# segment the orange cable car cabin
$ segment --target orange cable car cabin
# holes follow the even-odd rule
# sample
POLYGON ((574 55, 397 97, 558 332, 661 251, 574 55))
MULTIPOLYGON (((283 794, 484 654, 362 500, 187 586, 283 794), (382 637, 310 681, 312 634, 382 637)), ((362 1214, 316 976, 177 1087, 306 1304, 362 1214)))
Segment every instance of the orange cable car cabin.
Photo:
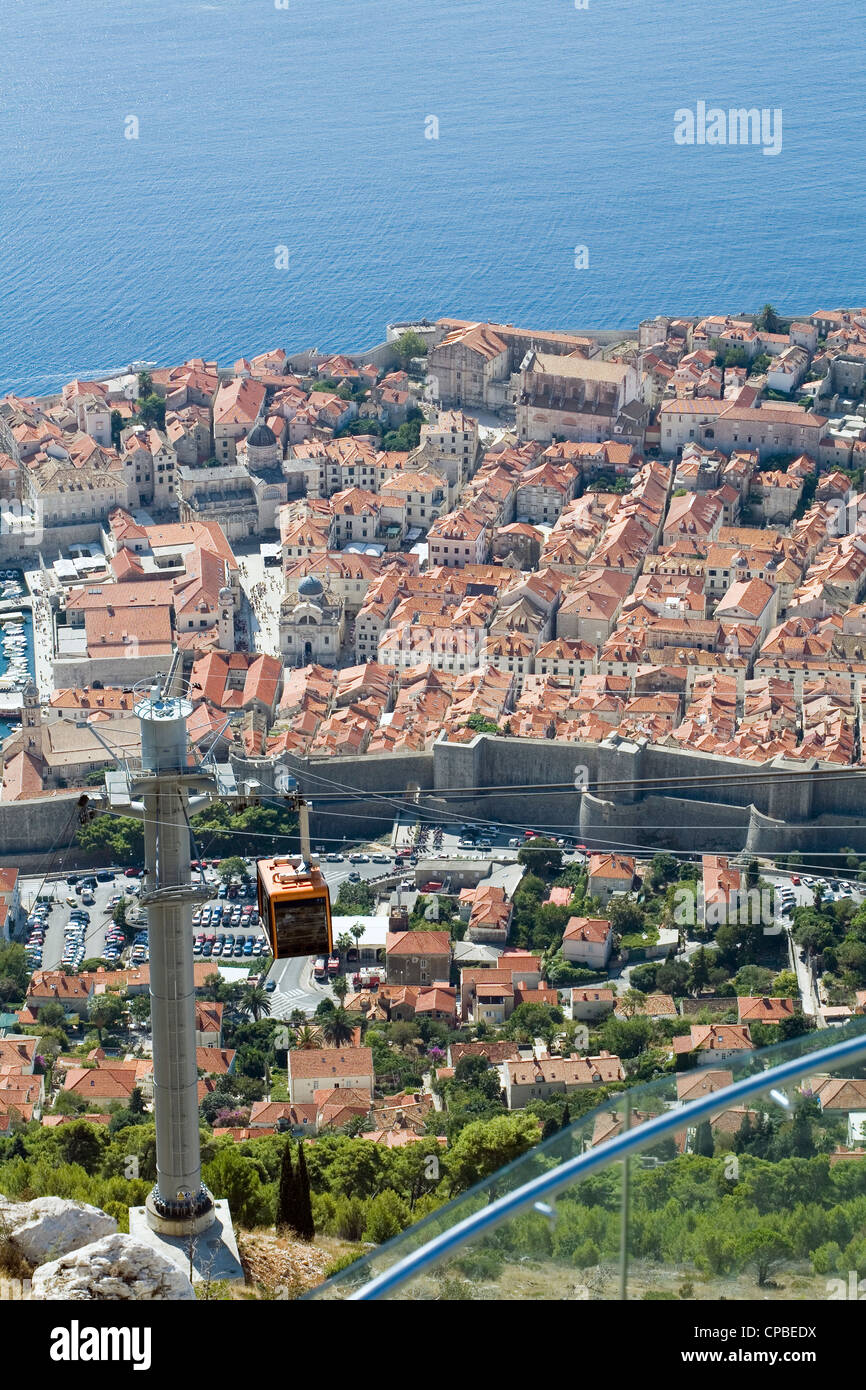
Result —
POLYGON ((280 857, 257 862, 258 908, 274 959, 313 956, 329 956, 333 949, 333 935, 329 891, 319 867, 306 863, 300 858, 280 857))

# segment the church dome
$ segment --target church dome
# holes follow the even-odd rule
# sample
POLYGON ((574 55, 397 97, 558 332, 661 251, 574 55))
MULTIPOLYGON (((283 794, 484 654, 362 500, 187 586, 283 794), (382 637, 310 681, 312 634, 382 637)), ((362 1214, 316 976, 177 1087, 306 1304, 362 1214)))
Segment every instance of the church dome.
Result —
POLYGON ((300 581, 298 588, 298 594, 300 598, 308 600, 315 600, 321 598, 324 592, 322 582, 313 575, 308 575, 300 581))
POLYGON ((264 422, 260 422, 253 427, 247 437, 247 445, 256 448, 268 448, 273 447, 276 443, 276 436, 269 426, 264 422))

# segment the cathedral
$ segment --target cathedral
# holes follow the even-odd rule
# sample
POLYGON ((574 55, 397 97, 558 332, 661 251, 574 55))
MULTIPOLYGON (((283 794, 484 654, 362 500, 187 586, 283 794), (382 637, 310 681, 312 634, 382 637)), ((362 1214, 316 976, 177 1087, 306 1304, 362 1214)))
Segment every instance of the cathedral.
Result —
POLYGON ((319 579, 312 575, 308 575, 298 583, 296 596, 289 593, 282 601, 280 613, 280 652, 285 665, 302 667, 312 663, 335 667, 345 636, 345 607, 342 598, 335 598, 319 579))

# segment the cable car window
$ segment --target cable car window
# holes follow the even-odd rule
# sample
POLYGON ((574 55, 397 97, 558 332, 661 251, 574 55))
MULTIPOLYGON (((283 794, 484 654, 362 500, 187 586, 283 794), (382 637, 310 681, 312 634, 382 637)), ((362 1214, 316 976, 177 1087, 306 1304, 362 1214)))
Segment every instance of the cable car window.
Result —
POLYGON ((330 952, 329 925, 326 899, 321 897, 297 901, 281 901, 271 898, 272 918, 272 939, 273 953, 276 958, 287 956, 313 956, 330 952))

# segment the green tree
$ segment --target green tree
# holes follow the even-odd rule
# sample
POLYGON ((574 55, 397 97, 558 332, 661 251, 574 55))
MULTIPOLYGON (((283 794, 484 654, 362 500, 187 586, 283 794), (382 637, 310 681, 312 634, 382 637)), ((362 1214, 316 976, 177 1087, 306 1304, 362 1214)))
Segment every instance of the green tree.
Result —
POLYGON ((133 866, 142 864, 144 855, 144 836, 142 823, 137 818, 104 815, 96 817, 78 830, 75 842, 78 846, 104 863, 124 863, 133 866))
POLYGON ((618 1010, 627 1020, 641 1012, 646 1001, 646 995, 636 988, 630 987, 617 1000, 618 1010))
POLYGON ((518 851, 518 862, 526 867, 529 874, 542 879, 548 879, 562 871, 562 849, 557 847, 555 841, 547 837, 535 837, 518 851))
POLYGON ((135 1086, 131 1093, 128 1108, 131 1114, 136 1115, 142 1115, 146 1113, 146 1108, 142 1091, 139 1086, 135 1086))
POLYGON ((292 1141, 287 1138, 283 1151, 278 1188, 275 1226, 278 1233, 287 1229, 297 1231, 299 1222, 299 1211, 297 1178, 292 1162, 292 1141))
POLYGON ((219 867, 219 875, 222 882, 229 883, 233 877, 240 877, 245 883, 250 878, 249 871, 244 859, 239 856, 235 855, 222 860, 219 867))
POLYGON ((662 888, 668 883, 676 879, 678 875, 679 865, 675 857, 669 853, 664 852, 653 855, 649 871, 649 883, 654 892, 662 888))
POLYGON ((549 1116, 543 1123, 541 1134, 541 1141, 543 1142, 553 1137, 559 1133, 561 1126, 553 1116, 549 1116))
POLYGON ((267 1017, 271 1012, 270 1000, 264 987, 259 985, 246 985, 243 990, 241 998, 241 1006, 257 1023, 263 1015, 267 1017))
POLYGON ((501 732, 499 725, 494 721, 487 718, 479 713, 473 713, 465 722, 465 726, 478 733, 485 733, 497 735, 501 732))
POLYGON ((164 430, 165 426, 166 402, 159 396, 152 392, 138 402, 138 412, 141 422, 149 426, 154 426, 160 430, 164 430))
POLYGON ((119 410, 112 410, 110 416, 110 432, 112 445, 115 449, 119 450, 121 446, 121 433, 124 423, 123 416, 119 410))
POLYGON ((789 1240, 781 1232, 769 1225, 761 1225, 742 1234, 736 1242, 737 1256, 743 1265, 755 1267, 758 1286, 764 1288, 769 1282, 771 1272, 777 1264, 791 1255, 791 1246, 789 1240))
POLYGON ((392 1189, 388 1188, 375 1196, 368 1205, 364 1239, 377 1244, 381 1244, 395 1236, 409 1224, 410 1214, 408 1204, 392 1189))
POLYGON ((30 972, 27 965, 25 949, 20 943, 0 941, 0 980, 6 979, 10 981, 14 987, 14 994, 6 997, 23 997, 30 977, 30 972))
POLYGON ((638 903, 626 897, 612 899, 608 907, 607 915, 615 933, 621 936, 644 932, 646 923, 645 914, 638 903))
POLYGON ((96 1030, 101 1044, 105 1028, 113 1028, 119 1021, 125 1011, 124 1001, 117 994, 107 993, 103 995, 97 995, 92 998, 88 1010, 88 1019, 90 1023, 96 1030))
POLYGON ((353 883, 344 881, 340 886, 334 908, 334 915, 350 915, 354 913, 359 913, 365 915, 372 913, 375 905, 375 897, 374 892, 370 885, 364 881, 353 883))
POLYGON ((453 1079, 448 1082, 448 1092, 455 1092, 462 1088, 481 1091, 488 1099, 498 1102, 500 1098, 501 1084, 497 1073, 484 1055, 468 1054, 460 1058, 456 1065, 453 1079))
POLYGON ((214 1195, 227 1200, 235 1222, 250 1228, 260 1224, 270 1224, 267 1195, 263 1189, 260 1174, 255 1165, 245 1158, 233 1146, 220 1149, 204 1167, 202 1175, 207 1186, 214 1195))
POLYGON ((698 1123, 693 1144, 693 1153, 710 1158, 713 1157, 715 1146, 711 1125, 707 1119, 698 1123))
POLYGON ((446 1155, 451 1193, 455 1194, 468 1188, 488 1177, 524 1153, 539 1141, 540 1127, 535 1117, 519 1113, 503 1115, 489 1120, 470 1123, 463 1129, 446 1155))
POLYGON ((353 1037, 356 1024, 344 1008, 341 1006, 336 1008, 324 1019, 321 1029, 322 1035, 326 1043, 337 1048, 345 1046, 353 1037))
POLYGON ((765 303, 756 320, 755 325, 758 330, 773 334, 777 334, 783 331, 782 321, 774 307, 771 303, 765 303))
POLYGON ((151 1007, 149 994, 134 995, 129 1001, 128 1005, 129 1011, 133 1019, 139 1023, 145 1023, 150 1019, 151 1007))
POLYGON ((58 1152, 63 1163, 80 1165, 86 1172, 94 1173, 99 1170, 106 1145, 106 1138, 103 1134, 100 1127, 83 1120, 63 1124, 56 1132, 58 1152))
POLYGON ((412 329, 407 329, 397 338, 393 345, 395 351, 404 367, 408 365, 411 358, 425 356, 427 352, 427 341, 416 331, 412 329))
POLYGON ((65 1019, 65 1008, 58 1002, 52 1001, 47 1004, 43 1005, 39 1011, 39 1021, 40 1027, 46 1027, 51 1028, 64 1025, 65 1019))
POLYGON ((632 1058, 646 1050, 652 1037, 652 1023, 646 1016, 639 1015, 629 1019, 619 1019, 611 1014, 602 1025, 601 1034, 604 1048, 620 1058, 632 1058))
POLYGON ((350 928, 349 931, 357 947, 363 938, 366 929, 363 923, 359 922, 355 922, 350 928))
POLYGON ((342 1006, 349 991, 349 982, 345 975, 339 975, 332 983, 332 990, 342 1006))
POLYGON ((777 997, 792 997, 797 998, 799 994, 799 986, 796 974, 790 970, 786 969, 779 972, 772 981, 772 987, 773 995, 777 997))
POLYGON ((702 945, 691 959, 689 966, 689 991, 696 996, 699 995, 709 982, 710 975, 708 955, 705 949, 702 945))
POLYGON ((312 1208, 310 1181, 306 1163, 304 1143, 299 1142, 298 1169, 299 1217, 298 1233, 301 1239, 312 1241, 315 1234, 315 1227, 312 1208))

